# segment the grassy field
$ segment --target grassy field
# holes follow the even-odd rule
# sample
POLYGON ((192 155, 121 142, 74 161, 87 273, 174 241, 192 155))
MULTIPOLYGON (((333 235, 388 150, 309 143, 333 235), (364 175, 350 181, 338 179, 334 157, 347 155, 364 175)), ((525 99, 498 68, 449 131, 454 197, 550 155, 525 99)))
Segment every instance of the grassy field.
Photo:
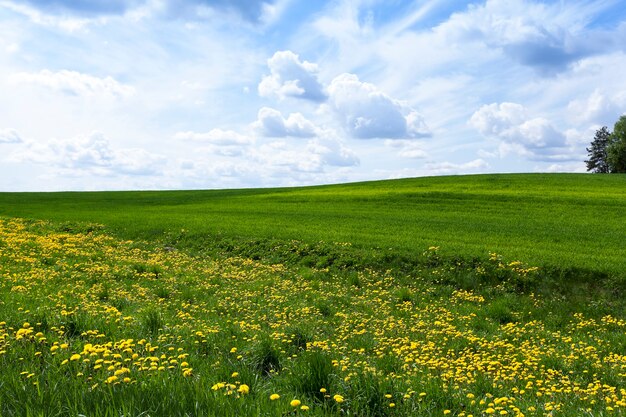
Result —
POLYGON ((7 416, 349 416, 594 416, 626 416, 626 221, 626 175, 483 175, 414 179, 291 189, 92 193, 0 193, 0 416, 7 416))
POLYGON ((622 306, 609 298, 588 299, 583 311, 571 311, 571 302, 559 292, 542 296, 520 289, 518 284, 531 280, 538 270, 518 262, 504 263, 496 254, 483 263, 455 268, 473 279, 474 289, 447 282, 452 265, 437 265, 438 249, 428 248, 422 256, 434 262, 411 276, 365 270, 342 271, 262 263, 238 257, 200 258, 148 243, 118 240, 98 230, 68 232, 55 223, 0 219, 0 415, 5 416, 336 416, 600 416, 626 415, 626 322, 622 306))
POLYGON ((61 221, 84 221, 104 224, 109 231, 122 238, 160 240, 182 248, 232 251, 244 247, 247 256, 262 257, 278 242, 287 242, 294 239, 310 244, 325 242, 347 242, 360 251, 359 259, 377 252, 409 259, 430 246, 439 246, 442 253, 452 256, 487 258, 489 251, 536 265, 623 275, 626 270, 626 175, 544 174, 513 174, 421 178, 302 188, 207 191, 64 193, 0 193, 0 215, 61 221), (257 254, 249 253, 251 241, 260 248, 257 254))

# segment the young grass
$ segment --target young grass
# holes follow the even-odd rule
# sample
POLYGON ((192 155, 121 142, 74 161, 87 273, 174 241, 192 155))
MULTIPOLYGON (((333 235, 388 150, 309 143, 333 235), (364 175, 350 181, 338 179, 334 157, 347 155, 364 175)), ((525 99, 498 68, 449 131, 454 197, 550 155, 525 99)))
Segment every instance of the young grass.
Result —
POLYGON ((626 249, 622 243, 626 232, 626 175, 546 174, 506 174, 423 178, 299 188, 199 191, 66 193, 0 193, 0 215, 64 221, 61 230, 88 232, 99 226, 91 224, 81 226, 71 223, 78 221, 105 224, 108 230, 123 238, 161 241, 164 246, 288 263, 297 262, 305 266, 320 268, 335 266, 340 268, 367 264, 384 268, 414 265, 415 254, 432 245, 440 246, 442 255, 466 259, 485 258, 489 250, 537 266, 554 268, 554 272, 572 277, 585 275, 593 280, 606 274, 624 277, 626 269, 626 249), (300 243, 290 244, 296 238, 300 243))
POLYGON ((623 176, 517 175, 422 179, 297 189, 197 192, 0 195, 0 210, 64 220, 60 223, 0 218, 0 412, 0 416, 79 415, 118 416, 256 416, 335 415, 388 416, 583 415, 621 416, 626 414, 626 308, 622 219, 626 200, 623 176), (584 242, 579 234, 590 229, 597 233, 584 242), (62 210, 71 203, 73 213, 62 210))

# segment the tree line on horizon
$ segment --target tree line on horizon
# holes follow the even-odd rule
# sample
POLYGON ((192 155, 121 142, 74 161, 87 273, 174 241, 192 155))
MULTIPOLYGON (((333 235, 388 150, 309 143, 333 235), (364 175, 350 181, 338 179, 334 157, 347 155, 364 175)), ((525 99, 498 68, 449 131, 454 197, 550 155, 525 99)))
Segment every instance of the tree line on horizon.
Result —
POLYGON ((590 147, 586 149, 588 153, 588 158, 585 162, 587 166, 587 170, 596 173, 626 173, 626 115, 622 115, 615 124, 612 133, 608 129, 606 125, 596 131, 595 135, 590 147))

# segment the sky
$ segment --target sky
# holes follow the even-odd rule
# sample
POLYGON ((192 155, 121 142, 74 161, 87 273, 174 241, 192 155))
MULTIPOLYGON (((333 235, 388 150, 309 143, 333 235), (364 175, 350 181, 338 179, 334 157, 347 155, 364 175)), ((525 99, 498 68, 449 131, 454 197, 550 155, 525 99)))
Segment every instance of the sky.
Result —
POLYGON ((613 125, 626 109, 626 6, 622 0, 577 1, 497 0, 466 2, 455 0, 33 0, 0 0, 0 191, 202 189, 294 186, 422 176, 514 172, 585 172, 586 150, 597 128, 613 125))

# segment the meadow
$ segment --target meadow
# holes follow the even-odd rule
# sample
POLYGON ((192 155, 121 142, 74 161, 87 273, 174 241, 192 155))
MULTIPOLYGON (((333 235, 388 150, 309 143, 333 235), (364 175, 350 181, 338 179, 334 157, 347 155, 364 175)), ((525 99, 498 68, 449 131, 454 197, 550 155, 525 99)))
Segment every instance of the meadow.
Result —
POLYGON ((108 193, 1 194, 0 238, 0 416, 428 416, 626 416, 626 308, 623 241, 626 200, 625 176, 575 175, 504 175, 419 179, 295 189, 108 193))
MULTIPOLYGON (((425 247, 439 246, 443 254, 461 258, 487 257, 490 251, 501 253, 510 258, 567 272, 618 275, 626 275, 626 248, 623 244, 626 233, 626 175, 548 174, 510 174, 420 178, 301 188, 191 191, 66 193, 0 193, 0 215, 68 222, 94 222, 106 225, 108 231, 124 239, 161 240, 167 245, 198 251, 216 252, 282 261, 290 257, 291 248, 279 253, 278 247, 294 240, 313 247, 321 242, 345 242, 351 244, 358 263, 362 264, 371 258, 370 266, 386 264, 395 259, 409 265, 425 247)), ((329 264, 342 255, 311 249, 316 262, 325 255, 329 264)))

